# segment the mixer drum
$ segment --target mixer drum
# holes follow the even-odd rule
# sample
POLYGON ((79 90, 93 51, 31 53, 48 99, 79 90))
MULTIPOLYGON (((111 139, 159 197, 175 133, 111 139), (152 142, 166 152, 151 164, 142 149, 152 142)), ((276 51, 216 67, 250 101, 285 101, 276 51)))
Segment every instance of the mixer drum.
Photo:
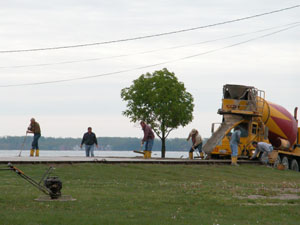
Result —
POLYGON ((278 148, 282 148, 282 146, 285 146, 285 149, 290 148, 296 143, 297 135, 297 122, 295 119, 286 109, 279 105, 264 100, 263 119, 264 124, 269 128, 269 135, 268 137, 270 142, 274 147, 278 148))

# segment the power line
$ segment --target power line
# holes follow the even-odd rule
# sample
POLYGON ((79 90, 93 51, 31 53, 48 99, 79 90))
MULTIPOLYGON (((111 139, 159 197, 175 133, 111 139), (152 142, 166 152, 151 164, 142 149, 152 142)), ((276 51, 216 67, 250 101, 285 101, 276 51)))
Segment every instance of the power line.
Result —
POLYGON ((34 64, 24 65, 4 66, 0 66, 0 69, 9 69, 35 67, 51 66, 56 65, 60 65, 78 63, 95 61, 99 61, 108 59, 112 59, 125 57, 132 56, 141 55, 145 54, 158 52, 166 50, 170 50, 188 47, 198 45, 210 43, 219 41, 224 40, 240 37, 248 35, 267 31, 283 27, 291 26, 292 25, 299 24, 300 22, 300 21, 296 22, 295 22, 283 25, 277 26, 272 27, 255 31, 244 33, 239 34, 210 40, 189 44, 175 46, 146 51, 139 52, 130 54, 123 54, 112 56, 103 57, 86 59, 80 60, 73 60, 65 61, 50 63, 46 63, 34 64))
POLYGON ((270 36, 274 35, 278 33, 283 32, 296 27, 300 26, 300 24, 292 26, 276 31, 247 40, 233 44, 220 48, 200 53, 180 58, 159 63, 143 66, 130 69, 123 70, 96 75, 80 77, 74 78, 57 80, 41 82, 30 83, 18 84, 4 85, 0 85, 0 88, 8 87, 12 87, 29 86, 47 84, 60 83, 72 81, 89 79, 106 76, 114 75, 122 73, 135 71, 137 70, 144 69, 156 66, 158 66, 188 59, 193 58, 200 56, 205 55, 233 47, 247 43, 253 41, 270 36))
POLYGON ((72 45, 62 46, 52 47, 38 48, 24 49, 8 50, 4 50, 0 51, 0 53, 13 53, 41 51, 51 50, 55 50, 72 48, 85 47, 99 45, 110 44, 114 43, 131 41, 135 40, 139 40, 143 39, 156 37, 169 35, 174 34, 202 29, 221 25, 237 22, 254 18, 272 14, 281 12, 289 10, 300 7, 300 5, 297 5, 285 8, 284 8, 277 10, 272 11, 254 15, 240 18, 232 20, 225 21, 217 23, 201 26, 185 29, 174 31, 155 34, 149 35, 130 38, 121 39, 108 41, 91 43, 72 45))

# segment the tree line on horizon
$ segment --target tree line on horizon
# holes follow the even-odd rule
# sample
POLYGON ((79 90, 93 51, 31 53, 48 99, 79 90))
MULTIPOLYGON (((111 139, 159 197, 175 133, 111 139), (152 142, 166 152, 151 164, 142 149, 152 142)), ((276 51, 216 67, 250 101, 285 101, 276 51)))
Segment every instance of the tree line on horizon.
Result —
MULTIPOLYGON (((122 137, 98 137, 99 150, 125 150, 127 151, 140 150, 140 138, 122 137)), ((61 138, 45 137, 41 137, 39 141, 40 150, 80 150, 81 138, 61 138)), ((4 137, 0 137, 0 150, 21 150, 21 148, 25 138, 25 136, 6 136, 4 137)), ((166 146, 169 151, 188 151, 191 146, 191 142, 187 142, 185 138, 171 138, 166 140, 166 146)), ((154 142, 153 151, 157 151, 161 150, 161 139, 156 138, 154 142)), ((27 136, 24 146, 24 150, 28 150, 31 148, 32 138, 27 136)))

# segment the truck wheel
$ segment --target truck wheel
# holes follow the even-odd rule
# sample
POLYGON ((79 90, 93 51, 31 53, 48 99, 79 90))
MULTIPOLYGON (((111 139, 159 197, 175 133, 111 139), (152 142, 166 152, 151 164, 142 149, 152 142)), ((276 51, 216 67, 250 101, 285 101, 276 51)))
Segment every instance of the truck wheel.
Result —
POLYGON ((299 165, 296 159, 293 159, 291 163, 291 170, 293 170, 298 172, 299 170, 299 165))
POLYGON ((281 164, 281 159, 279 155, 278 155, 274 163, 274 168, 278 168, 278 165, 281 164))
POLYGON ((283 169, 288 170, 289 168, 289 162, 288 157, 284 156, 282 159, 282 164, 283 164, 285 168, 283 169))

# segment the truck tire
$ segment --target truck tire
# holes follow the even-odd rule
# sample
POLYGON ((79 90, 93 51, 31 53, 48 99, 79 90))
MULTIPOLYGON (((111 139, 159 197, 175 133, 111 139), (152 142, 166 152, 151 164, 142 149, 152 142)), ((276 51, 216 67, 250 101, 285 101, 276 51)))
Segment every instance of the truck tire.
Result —
POLYGON ((287 156, 284 156, 282 159, 282 164, 283 164, 285 168, 283 169, 288 170, 289 168, 289 161, 287 156))
POLYGON ((299 172, 299 165, 297 160, 295 159, 293 159, 291 163, 291 170, 293 170, 299 172))

